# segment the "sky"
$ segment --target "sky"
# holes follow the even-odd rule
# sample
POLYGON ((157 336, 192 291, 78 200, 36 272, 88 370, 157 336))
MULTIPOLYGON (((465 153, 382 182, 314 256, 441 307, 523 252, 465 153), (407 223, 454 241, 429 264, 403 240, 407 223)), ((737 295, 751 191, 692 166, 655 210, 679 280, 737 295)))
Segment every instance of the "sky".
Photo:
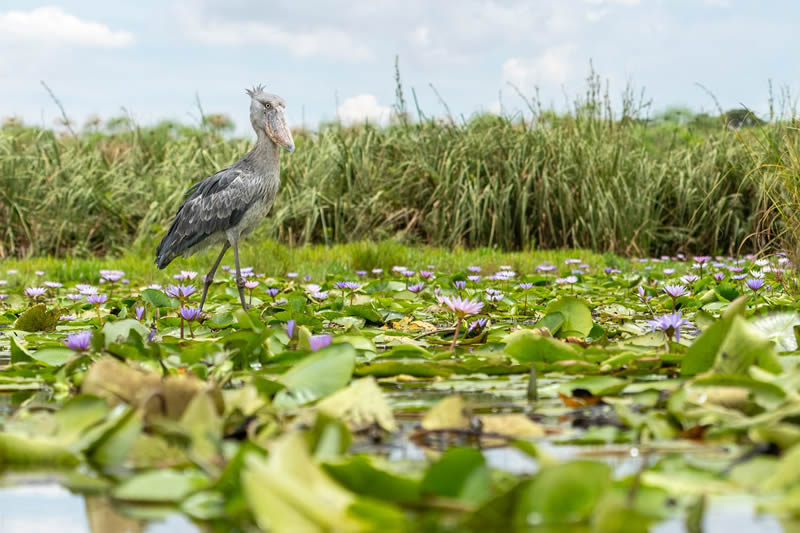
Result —
POLYGON ((770 79, 775 89, 800 95, 800 41, 795 36, 800 7, 796 0, 398 0, 299 1, 237 0, 140 0, 136 2, 0 0, 0 117, 16 116, 27 122, 53 128, 60 112, 40 82, 48 84, 78 126, 94 115, 103 119, 126 114, 143 125, 166 119, 198 123, 198 98, 205 113, 225 113, 235 121, 237 134, 249 135, 248 101, 243 89, 260 83, 286 100, 290 124, 313 127, 326 120, 386 122, 395 98, 394 62, 397 55, 406 96, 413 109, 412 87, 426 115, 443 115, 446 105, 454 115, 468 117, 477 112, 521 113, 527 108, 516 90, 529 97, 537 92, 543 105, 563 111, 574 97, 584 91, 590 66, 607 82, 615 102, 628 83, 653 103, 651 114, 676 105, 714 113, 717 104, 699 84, 711 91, 724 109, 745 105, 763 114, 768 110, 770 79))

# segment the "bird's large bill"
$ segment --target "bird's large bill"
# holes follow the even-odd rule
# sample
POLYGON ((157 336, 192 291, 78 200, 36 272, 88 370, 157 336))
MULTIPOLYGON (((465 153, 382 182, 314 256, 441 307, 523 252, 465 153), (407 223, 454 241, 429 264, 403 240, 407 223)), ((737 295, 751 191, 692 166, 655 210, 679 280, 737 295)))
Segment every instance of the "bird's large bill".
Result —
POLYGON ((268 115, 266 123, 266 132, 273 142, 282 147, 290 153, 294 151, 294 144, 292 135, 283 113, 273 113, 268 115))

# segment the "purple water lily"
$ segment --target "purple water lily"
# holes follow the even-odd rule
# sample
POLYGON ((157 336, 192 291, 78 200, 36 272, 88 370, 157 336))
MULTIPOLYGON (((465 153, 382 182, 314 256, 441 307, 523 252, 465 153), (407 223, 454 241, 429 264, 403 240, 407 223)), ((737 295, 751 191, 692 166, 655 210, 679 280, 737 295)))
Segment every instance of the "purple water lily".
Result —
POLYGON ((107 295, 103 294, 92 294, 87 297, 87 302, 93 305, 99 306, 106 302, 108 299, 107 295))
POLYGON ((294 338, 294 334, 295 330, 296 322, 294 319, 289 319, 286 324, 285 326, 285 330, 287 334, 287 335, 290 339, 294 338))
POLYGON ((450 297, 443 297, 443 303, 450 308, 452 312, 456 314, 457 317, 462 318, 480 313, 484 305, 482 302, 459 297, 460 296, 454 296, 450 297))
POLYGON ((408 287, 408 290, 413 293, 416 294, 422 291, 424 287, 425 283, 421 282, 420 283, 414 284, 408 287))
POLYGON ((666 285, 663 287, 663 291, 672 298, 676 299, 682 296, 689 294, 686 287, 682 285, 666 285))
POLYGON ((649 320, 648 323, 651 327, 653 332, 660 330, 665 332, 668 338, 674 337, 676 342, 680 342, 680 335, 682 327, 689 324, 689 321, 681 316, 681 310, 673 313, 654 318, 653 320, 649 320))
POLYGON ((34 300, 36 300, 40 297, 46 293, 46 289, 42 287, 26 287, 23 292, 26 296, 34 300))
POLYGON ((197 320, 201 316, 201 311, 199 308, 185 307, 180 308, 180 316, 185 320, 191 322, 197 320))
POLYGON ((87 351, 89 348, 92 335, 92 331, 84 331, 80 332, 68 334, 67 338, 62 341, 67 347, 76 352, 80 352, 87 351))
POLYGON ((328 334, 319 334, 317 335, 313 335, 309 337, 309 343, 311 350, 315 352, 325 347, 329 346, 332 342, 332 335, 328 334))
POLYGON ((762 288, 764 284, 764 280, 760 278, 749 278, 746 280, 746 284, 752 291, 756 292, 762 288))

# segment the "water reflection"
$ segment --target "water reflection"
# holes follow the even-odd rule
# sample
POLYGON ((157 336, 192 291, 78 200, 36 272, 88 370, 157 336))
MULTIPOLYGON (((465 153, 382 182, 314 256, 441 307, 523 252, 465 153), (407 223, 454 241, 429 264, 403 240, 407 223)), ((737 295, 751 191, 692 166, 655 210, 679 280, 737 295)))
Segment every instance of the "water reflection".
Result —
POLYGON ((5 533, 122 533, 197 533, 202 531, 180 514, 173 513, 164 520, 150 522, 126 517, 115 510, 107 498, 100 496, 84 496, 75 494, 55 484, 44 484, 9 487, 0 487, 0 532, 5 533))

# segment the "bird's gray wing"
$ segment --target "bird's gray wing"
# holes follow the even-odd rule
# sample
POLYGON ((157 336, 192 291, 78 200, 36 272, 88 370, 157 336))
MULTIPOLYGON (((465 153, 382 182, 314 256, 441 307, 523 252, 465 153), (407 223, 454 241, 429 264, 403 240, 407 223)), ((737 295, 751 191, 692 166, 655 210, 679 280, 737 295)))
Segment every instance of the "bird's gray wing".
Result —
POLYGON ((167 233, 157 248, 155 262, 159 268, 165 268, 173 259, 211 235, 219 231, 224 231, 238 224, 253 201, 253 190, 247 186, 246 174, 236 168, 227 168, 194 185, 187 192, 187 198, 179 209, 167 233))

